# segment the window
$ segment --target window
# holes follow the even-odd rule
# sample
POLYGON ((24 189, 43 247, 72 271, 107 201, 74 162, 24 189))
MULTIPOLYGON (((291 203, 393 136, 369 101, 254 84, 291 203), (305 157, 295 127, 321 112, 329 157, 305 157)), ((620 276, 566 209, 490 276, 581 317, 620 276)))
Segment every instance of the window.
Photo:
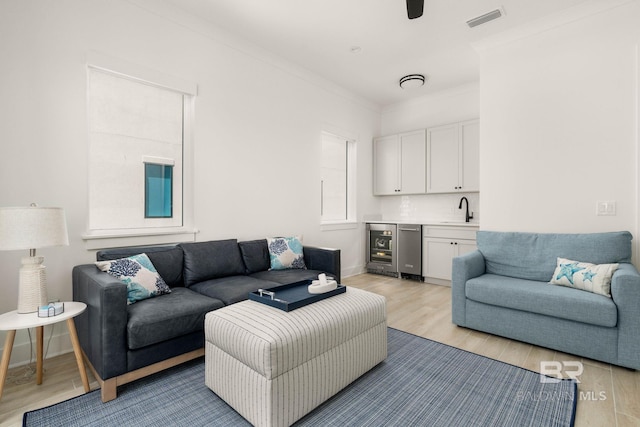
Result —
POLYGON ((330 223, 350 222, 355 220, 355 212, 353 176, 355 154, 355 142, 343 137, 326 132, 322 133, 321 184, 321 223, 330 223))
POLYGON ((173 214, 173 165, 149 163, 145 162, 145 218, 171 218, 173 214))
POLYGON ((190 142, 193 100, 196 90, 195 86, 151 70, 116 60, 115 67, 103 66, 104 59, 98 57, 97 64, 88 65, 89 203, 88 231, 85 238, 190 233, 187 227, 193 227, 191 212, 184 214, 191 204, 191 191, 185 190, 190 174, 185 174, 185 168, 189 163, 190 142))

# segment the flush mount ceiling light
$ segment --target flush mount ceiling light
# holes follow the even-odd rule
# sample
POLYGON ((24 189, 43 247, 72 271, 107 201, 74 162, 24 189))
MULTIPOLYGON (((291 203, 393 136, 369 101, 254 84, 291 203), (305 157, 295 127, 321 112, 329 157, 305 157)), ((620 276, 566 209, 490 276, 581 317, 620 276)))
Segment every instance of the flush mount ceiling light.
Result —
POLYGON ((403 77, 399 80, 399 84, 402 89, 409 89, 416 88, 420 87, 424 85, 426 79, 424 75, 420 74, 410 74, 403 77))

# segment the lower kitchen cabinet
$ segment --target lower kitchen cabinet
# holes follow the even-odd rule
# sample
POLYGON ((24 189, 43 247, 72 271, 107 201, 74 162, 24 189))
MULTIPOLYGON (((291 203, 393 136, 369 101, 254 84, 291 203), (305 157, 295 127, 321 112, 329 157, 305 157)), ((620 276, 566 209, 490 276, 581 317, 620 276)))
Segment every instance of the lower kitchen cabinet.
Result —
POLYGON ((423 226, 423 274, 425 281, 443 285, 449 285, 452 277, 452 262, 453 258, 476 250, 476 237, 477 227, 465 226, 423 226))

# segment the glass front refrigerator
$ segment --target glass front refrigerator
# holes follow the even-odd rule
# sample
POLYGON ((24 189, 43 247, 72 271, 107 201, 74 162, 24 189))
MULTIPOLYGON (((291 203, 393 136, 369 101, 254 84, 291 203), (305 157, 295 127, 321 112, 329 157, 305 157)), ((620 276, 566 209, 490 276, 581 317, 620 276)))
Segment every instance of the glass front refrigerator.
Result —
POLYGON ((394 277, 398 277, 397 260, 397 228, 396 224, 366 223, 367 245, 367 259, 366 267, 368 273, 382 274, 394 277))

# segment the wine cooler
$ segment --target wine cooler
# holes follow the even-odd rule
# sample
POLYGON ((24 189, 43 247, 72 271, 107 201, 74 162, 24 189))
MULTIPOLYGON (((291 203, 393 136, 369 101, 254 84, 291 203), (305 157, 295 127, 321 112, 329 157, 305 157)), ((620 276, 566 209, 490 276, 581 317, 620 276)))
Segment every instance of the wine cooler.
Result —
POLYGON ((397 260, 397 226, 394 224, 372 224, 366 223, 367 243, 367 261, 366 267, 368 273, 382 274, 395 277, 398 277, 397 260))

